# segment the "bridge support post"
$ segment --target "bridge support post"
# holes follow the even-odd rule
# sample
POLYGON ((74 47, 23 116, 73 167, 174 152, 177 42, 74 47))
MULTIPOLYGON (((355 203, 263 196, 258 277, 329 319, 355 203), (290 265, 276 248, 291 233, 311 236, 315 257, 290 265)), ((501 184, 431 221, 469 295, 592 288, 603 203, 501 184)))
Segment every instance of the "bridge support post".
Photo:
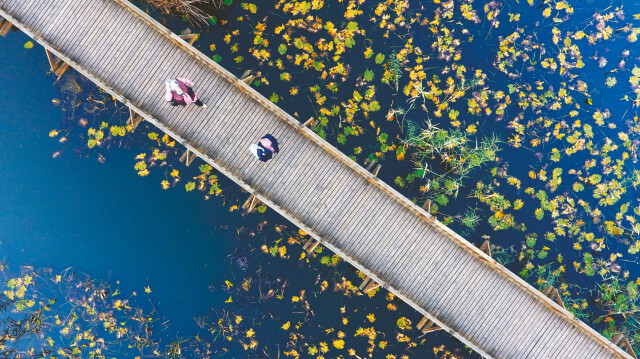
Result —
POLYGON ((366 168, 366 170, 372 172, 373 175, 377 177, 378 174, 382 166, 382 165, 378 163, 376 167, 372 170, 374 171, 371 170, 373 167, 377 162, 378 161, 374 159, 370 161, 366 168))
POLYGON ((427 199, 423 205, 422 207, 426 212, 431 213, 432 203, 432 201, 428 199, 427 199))
POLYGON ((306 121, 304 122, 302 126, 308 127, 312 129, 314 129, 315 128, 317 124, 314 118, 315 117, 311 117, 306 121))
POLYGON ((144 118, 140 115, 134 111, 130 107, 130 116, 128 120, 127 121, 127 125, 130 125, 134 130, 138 126, 140 122, 144 120, 144 118))
POLYGON ((365 293, 367 293, 381 286, 381 285, 372 280, 368 277, 365 277, 362 283, 360 284, 359 289, 365 293))
POLYGON ((320 243, 320 242, 314 239, 315 238, 311 238, 304 244, 303 249, 307 251, 307 253, 312 253, 320 243))
POLYGON ((62 60, 60 59, 55 59, 54 55, 47 49, 45 47, 45 52, 52 72, 59 78, 61 77, 63 73, 67 70, 68 66, 69 65, 62 60))
POLYGON ((12 25, 8 20, 4 19, 0 19, 0 36, 5 37, 11 29, 12 27, 12 25))
POLYGON ((187 167, 190 166, 190 165, 197 156, 189 150, 187 148, 179 160, 180 162, 184 162, 187 167))
POLYGON ((421 321, 418 323, 417 328, 423 332, 423 334, 427 334, 427 333, 439 330, 443 329, 442 328, 438 326, 432 321, 428 318, 427 317, 423 317, 421 321))
POLYGON ((627 351, 633 358, 638 359, 638 358, 628 340, 625 335, 619 332, 617 332, 615 336, 611 340, 613 344, 617 345, 621 348, 627 351))
POLYGON ((250 213, 253 212, 255 208, 260 202, 256 196, 254 195, 256 194, 252 194, 245 202, 242 207, 242 208, 248 210, 246 211, 250 213))
POLYGON ((480 245, 479 249, 484 252, 490 257, 492 257, 491 245, 489 241, 490 240, 485 240, 481 246, 480 245))
POLYGON ((189 32, 178 36, 190 45, 194 45, 193 44, 199 37, 199 35, 197 34, 193 34, 189 32))
POLYGON ((558 304, 562 307, 565 308, 561 297, 558 291, 554 286, 548 285, 542 292, 544 295, 552 299, 558 304))
POLYGON ((240 80, 247 84, 249 86, 254 79, 256 77, 253 75, 251 75, 251 71, 250 70, 246 70, 244 74, 241 76, 240 80))

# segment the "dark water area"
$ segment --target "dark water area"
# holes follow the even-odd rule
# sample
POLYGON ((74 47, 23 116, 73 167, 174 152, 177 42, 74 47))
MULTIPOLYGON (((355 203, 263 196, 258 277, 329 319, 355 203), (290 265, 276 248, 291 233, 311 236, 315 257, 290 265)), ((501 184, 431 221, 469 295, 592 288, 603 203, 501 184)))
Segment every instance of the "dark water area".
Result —
MULTIPOLYGON (((50 267, 59 272, 69 267, 112 283, 120 281, 120 291, 142 293, 145 286, 150 286, 159 311, 173 323, 175 331, 185 335, 193 334, 196 327, 193 317, 207 311, 213 303, 222 299, 222 294, 209 292, 208 286, 228 273, 226 257, 232 249, 232 237, 229 232, 215 229, 219 225, 240 226, 242 219, 214 201, 204 202, 200 197, 177 191, 163 191, 158 184, 159 172, 142 179, 133 171, 132 151, 115 148, 108 150, 106 163, 100 163, 94 158, 78 158, 69 151, 55 160, 52 156, 61 146, 47 134, 62 121, 62 109, 51 102, 60 95, 53 86, 54 77, 47 75, 48 63, 41 48, 24 49, 23 44, 31 39, 20 32, 12 32, 0 42, 2 74, 0 102, 4 128, 0 135, 0 165, 4 169, 0 183, 2 210, 0 217, 0 255, 13 269, 23 265, 50 267)), ((66 76, 74 76, 71 70, 66 76)))

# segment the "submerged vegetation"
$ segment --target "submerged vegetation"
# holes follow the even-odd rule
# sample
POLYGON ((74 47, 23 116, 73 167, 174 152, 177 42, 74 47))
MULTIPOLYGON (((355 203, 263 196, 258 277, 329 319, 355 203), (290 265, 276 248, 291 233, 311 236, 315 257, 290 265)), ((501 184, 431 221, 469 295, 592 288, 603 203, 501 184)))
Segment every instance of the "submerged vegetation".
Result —
MULTIPOLYGON (((201 8, 207 15, 196 47, 238 75, 248 70, 255 76, 252 86, 303 122, 312 116, 316 119, 314 131, 362 165, 375 161, 386 164, 380 175, 420 205, 431 200, 431 213, 478 245, 487 238, 499 247, 493 256, 536 287, 556 286, 568 310, 610 338, 617 332, 624 333, 636 349, 640 349, 637 307, 639 276, 637 255, 640 250, 640 170, 637 165, 640 142, 640 66, 636 43, 640 30, 640 14, 629 13, 622 0, 604 4, 562 1, 476 2, 469 0, 434 1, 424 5, 403 0, 368 1, 346 0, 334 2, 281 0, 273 2, 224 2, 222 9, 201 8)), ((80 80, 66 74, 59 85, 67 121, 49 135, 77 153, 105 161, 104 152, 111 146, 135 147, 145 143, 132 165, 141 177, 155 168, 165 172, 160 187, 168 189, 183 181, 186 191, 200 190, 205 198, 223 194, 216 173, 206 164, 192 178, 181 180, 182 165, 176 162, 182 152, 172 139, 143 124, 135 131, 124 123, 124 109, 103 93, 81 95, 80 80), (70 146, 76 137, 83 145, 70 146)), ((301 282, 293 295, 283 293, 288 279, 281 277, 270 282, 272 292, 254 291, 261 280, 247 273, 245 277, 229 281, 230 303, 276 300, 293 304, 304 319, 267 318, 264 331, 284 330, 288 356, 350 355, 348 338, 364 339, 368 355, 378 357, 387 347, 392 327, 401 358, 420 342, 407 333, 412 322, 404 317, 389 319, 396 325, 348 332, 331 323, 325 334, 313 330, 309 293, 326 293, 330 283, 321 279, 306 287, 301 282)), ((259 330, 232 312, 218 312, 215 323, 203 326, 248 350, 271 353, 273 346, 263 349, 259 330)), ((295 260, 283 240, 265 242, 261 256, 295 260)), ((346 295, 359 295, 349 280, 341 277, 332 281, 335 290, 346 295)), ((342 265, 338 257, 322 253, 310 263, 336 268, 342 265)), ((183 30, 185 19, 164 19, 177 33, 183 30)), ((354 323, 353 314, 346 309, 333 319, 354 323)), ((290 235, 289 242, 301 242, 301 236, 290 235)), ((231 210, 238 210, 237 198, 229 204, 231 210)), ((392 298, 386 308, 399 306, 392 298)), ((310 259, 302 252, 299 263, 310 259)), ((358 317, 359 323, 374 320, 358 317)))

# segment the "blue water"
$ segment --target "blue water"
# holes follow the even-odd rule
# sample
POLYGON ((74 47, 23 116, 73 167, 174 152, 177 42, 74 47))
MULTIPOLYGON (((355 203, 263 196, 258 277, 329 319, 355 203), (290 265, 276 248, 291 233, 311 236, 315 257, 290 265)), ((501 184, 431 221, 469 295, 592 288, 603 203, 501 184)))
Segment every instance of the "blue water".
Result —
POLYGON ((71 266, 93 277, 115 282, 119 280, 122 293, 141 292, 146 285, 150 286, 157 309, 173 323, 175 330, 185 335, 193 333, 196 327, 192 318, 207 311, 213 303, 223 298, 223 294, 209 291, 207 286, 228 274, 224 260, 231 250, 231 232, 215 230, 217 224, 238 226, 242 218, 222 207, 217 200, 205 201, 196 193, 185 194, 184 190, 163 191, 160 186, 162 173, 156 171, 146 178, 139 177, 133 169, 135 152, 113 148, 107 151, 105 164, 99 163, 95 157, 78 158, 69 151, 54 160, 51 155, 62 147, 48 136, 49 130, 58 127, 63 115, 61 108, 50 101, 59 96, 54 87, 54 77, 48 73, 48 63, 42 48, 37 46, 29 50, 23 48, 23 44, 30 39, 21 32, 12 32, 0 42, 0 85, 0 107, 2 115, 2 130, 0 134, 0 204, 0 254, 10 266, 31 265, 35 267, 51 267, 56 271, 61 271, 71 266))

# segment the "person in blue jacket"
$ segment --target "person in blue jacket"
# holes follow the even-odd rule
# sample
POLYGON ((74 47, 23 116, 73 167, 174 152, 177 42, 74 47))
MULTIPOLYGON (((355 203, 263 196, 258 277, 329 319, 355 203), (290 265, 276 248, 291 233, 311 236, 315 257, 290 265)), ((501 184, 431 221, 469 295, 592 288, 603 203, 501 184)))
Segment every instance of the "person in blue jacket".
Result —
POLYGON ((261 161, 266 162, 272 158, 274 154, 279 152, 279 146, 278 142, 276 138, 269 133, 261 138, 258 144, 253 144, 250 146, 250 150, 254 155, 257 158, 261 161))

